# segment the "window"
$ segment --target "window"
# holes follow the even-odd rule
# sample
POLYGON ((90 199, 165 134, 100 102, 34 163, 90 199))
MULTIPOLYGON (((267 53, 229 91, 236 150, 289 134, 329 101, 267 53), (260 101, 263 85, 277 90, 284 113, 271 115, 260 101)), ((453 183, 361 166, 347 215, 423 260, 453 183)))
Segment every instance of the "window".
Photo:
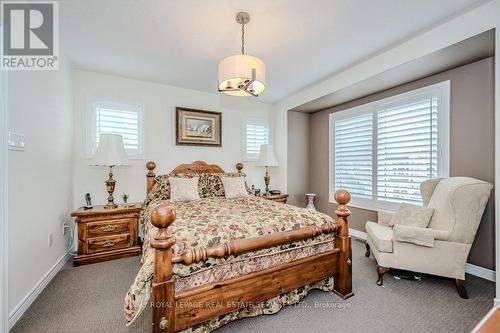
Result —
POLYGON ((124 146, 129 158, 134 159, 141 159, 143 152, 142 125, 142 105, 108 101, 99 99, 94 99, 89 102, 87 114, 86 152, 87 158, 93 158, 99 142, 100 133, 112 133, 122 135, 124 146))
POLYGON ((351 205, 361 208, 395 210, 401 202, 421 204, 420 183, 428 179, 449 176, 449 80, 437 84, 339 112, 330 115, 330 201, 333 201, 333 193, 340 188, 348 189, 352 196, 351 205))
POLYGON ((242 139, 243 147, 243 157, 245 161, 257 161, 259 154, 261 144, 269 144, 269 126, 266 120, 260 119, 246 119, 243 123, 243 129, 242 131, 243 135, 242 139))

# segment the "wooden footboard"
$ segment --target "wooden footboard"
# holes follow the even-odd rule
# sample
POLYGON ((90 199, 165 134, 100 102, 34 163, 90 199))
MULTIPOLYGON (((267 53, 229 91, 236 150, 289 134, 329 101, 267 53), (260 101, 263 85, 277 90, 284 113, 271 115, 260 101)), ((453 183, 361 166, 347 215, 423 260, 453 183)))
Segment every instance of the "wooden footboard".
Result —
MULTIPOLYGON (((332 223, 245 239, 237 239, 208 248, 196 247, 188 250, 179 255, 173 256, 171 247, 176 243, 174 238, 168 231, 168 227, 175 221, 175 210, 167 204, 160 204, 152 213, 151 222, 160 230, 151 245, 155 250, 155 264, 152 288, 153 332, 172 333, 206 321, 213 318, 268 299, 311 283, 334 276, 334 292, 344 299, 352 296, 351 240, 349 235, 347 218, 351 212, 344 206, 350 201, 350 194, 346 191, 340 190, 335 193, 335 199, 339 205, 335 211, 337 219, 332 223), (222 281, 207 284, 176 294, 173 275, 173 263, 183 263, 187 265, 205 260, 210 257, 219 258, 298 241, 324 234, 335 233, 335 248, 329 251, 262 270, 222 281)), ((151 173, 154 166, 150 164, 148 168, 151 173)))

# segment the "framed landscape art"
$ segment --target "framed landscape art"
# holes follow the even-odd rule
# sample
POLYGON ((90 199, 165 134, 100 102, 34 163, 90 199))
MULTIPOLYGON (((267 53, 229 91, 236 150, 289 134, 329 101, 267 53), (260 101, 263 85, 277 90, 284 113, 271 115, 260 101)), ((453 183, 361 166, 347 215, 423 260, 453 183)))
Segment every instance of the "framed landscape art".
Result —
POLYGON ((181 107, 176 107, 176 145, 214 146, 218 147, 222 146, 221 135, 222 124, 221 113, 218 112, 199 110, 181 107))

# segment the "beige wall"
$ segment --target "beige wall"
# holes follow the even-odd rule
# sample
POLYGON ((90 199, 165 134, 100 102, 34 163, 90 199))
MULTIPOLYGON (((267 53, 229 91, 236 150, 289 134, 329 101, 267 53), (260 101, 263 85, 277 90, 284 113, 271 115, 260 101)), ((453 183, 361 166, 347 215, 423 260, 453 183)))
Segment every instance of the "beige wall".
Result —
POLYGON ((289 195, 288 203, 302 207, 306 205, 306 198, 304 194, 309 192, 309 177, 304 175, 309 175, 310 145, 310 121, 311 115, 306 113, 294 112, 290 111, 288 115, 288 172, 287 190, 289 195))
MULTIPOLYGON (((451 163, 450 176, 468 176, 494 183, 494 58, 489 58, 484 60, 441 73, 338 106, 312 114, 310 132, 311 147, 310 158, 310 190, 318 194, 317 206, 320 211, 333 215, 334 205, 328 202, 329 152, 329 114, 380 99, 412 90, 446 80, 451 80, 451 149, 450 153, 451 163)), ((493 195, 488 204, 469 257, 470 263, 491 269, 495 269, 494 218, 494 200, 493 195)), ((363 231, 366 220, 376 221, 376 213, 368 210, 351 208, 350 228, 363 231)))

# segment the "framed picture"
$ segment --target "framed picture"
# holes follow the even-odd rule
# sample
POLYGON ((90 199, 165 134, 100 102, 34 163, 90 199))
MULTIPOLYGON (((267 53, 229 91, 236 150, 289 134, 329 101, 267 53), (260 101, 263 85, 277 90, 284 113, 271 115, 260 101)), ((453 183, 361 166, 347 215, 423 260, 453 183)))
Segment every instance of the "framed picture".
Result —
POLYGON ((176 145, 214 146, 221 147, 222 145, 221 137, 222 121, 221 112, 216 112, 192 109, 181 107, 176 107, 176 145))

